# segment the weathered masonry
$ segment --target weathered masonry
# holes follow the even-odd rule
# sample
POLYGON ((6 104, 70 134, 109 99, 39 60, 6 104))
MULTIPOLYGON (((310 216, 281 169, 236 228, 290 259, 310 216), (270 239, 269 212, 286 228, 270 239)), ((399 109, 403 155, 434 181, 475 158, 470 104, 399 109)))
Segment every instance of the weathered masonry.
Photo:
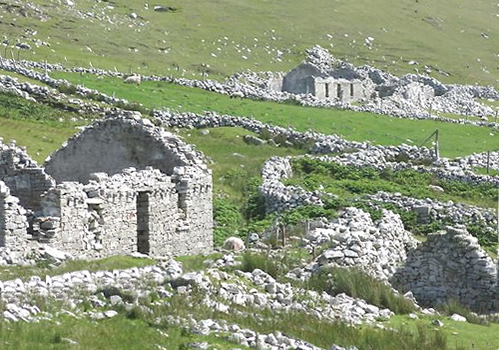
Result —
POLYGON ((365 86, 362 82, 362 78, 354 70, 346 68, 338 68, 329 70, 320 68, 310 63, 303 63, 289 72, 283 79, 281 90, 297 94, 311 94, 320 99, 336 99, 342 102, 354 102, 369 97, 372 91, 365 86))
POLYGON ((37 244, 45 244, 80 257, 97 257, 138 252, 155 256, 170 254, 178 255, 204 253, 212 250, 212 183, 211 172, 203 162, 201 154, 172 134, 134 115, 113 115, 100 120, 73 137, 47 160, 44 168, 38 167, 23 150, 12 144, 7 145, 0 143, 0 232, 0 245, 22 254, 37 244))

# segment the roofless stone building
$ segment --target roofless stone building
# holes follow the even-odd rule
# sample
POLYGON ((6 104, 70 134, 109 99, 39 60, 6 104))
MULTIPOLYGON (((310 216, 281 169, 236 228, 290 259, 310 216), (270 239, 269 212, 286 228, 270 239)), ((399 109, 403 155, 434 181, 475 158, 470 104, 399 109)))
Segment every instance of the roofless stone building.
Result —
POLYGON ((75 256, 91 258, 138 252, 154 256, 195 254, 212 251, 212 181, 211 172, 205 165, 201 154, 174 135, 131 113, 124 115, 112 115, 96 122, 73 137, 47 160, 42 169, 24 151, 13 144, 0 144, 0 247, 5 247, 21 255, 26 253, 41 243, 70 253, 75 256))
POLYGON ((305 62, 292 70, 284 76, 282 83, 282 91, 298 94, 311 94, 320 99, 326 99, 337 100, 341 102, 354 102, 363 99, 369 98, 373 91, 373 88, 365 83, 365 77, 360 76, 352 67, 321 67, 311 63, 305 62))

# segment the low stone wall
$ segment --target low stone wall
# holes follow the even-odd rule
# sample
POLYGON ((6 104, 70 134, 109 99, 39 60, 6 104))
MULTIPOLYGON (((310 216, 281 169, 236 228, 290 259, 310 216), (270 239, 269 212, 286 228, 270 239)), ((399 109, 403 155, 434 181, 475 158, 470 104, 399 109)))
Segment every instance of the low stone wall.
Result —
POLYGON ((499 306, 497 298, 497 271, 494 262, 479 245, 476 239, 469 234, 465 229, 448 227, 445 232, 430 234, 425 242, 421 243, 417 248, 409 253, 404 265, 398 269, 391 281, 393 285, 403 291, 411 291, 420 303, 427 305, 442 305, 454 299, 476 311, 483 312, 497 311, 499 306))
MULTIPOLYGON (((481 103, 476 99, 499 99, 499 93, 492 87, 451 85, 445 85, 435 79, 422 75, 408 74, 400 78, 369 66, 356 67, 336 59, 325 49, 317 46, 307 50, 307 61, 323 69, 330 69, 331 63, 340 63, 358 76, 364 77, 368 81, 368 85, 376 85, 377 89, 391 91, 389 95, 382 98, 376 98, 361 106, 352 105, 336 101, 321 100, 309 94, 296 95, 271 89, 270 85, 275 79, 280 80, 282 73, 274 73, 264 72, 259 75, 253 72, 237 74, 225 83, 209 80, 172 79, 171 77, 141 76, 141 80, 163 81, 170 82, 184 86, 194 87, 233 96, 276 101, 278 102, 295 101, 305 106, 322 107, 332 107, 412 119, 431 119, 445 122, 497 127, 496 123, 485 121, 441 117, 427 112, 430 104, 432 111, 475 116, 491 116, 495 113, 492 108, 481 103), (436 98, 426 98, 429 89, 433 90, 436 98)), ((122 73, 91 68, 66 68, 59 64, 48 64, 29 61, 17 61, 0 58, 0 68, 8 71, 12 71, 40 81, 52 87, 71 84, 65 80, 53 79, 48 75, 35 70, 45 69, 49 72, 53 70, 77 72, 118 77, 125 77, 122 73)), ((27 83, 15 84, 10 77, 4 84, 0 84, 0 90, 4 89, 30 99, 32 94, 45 96, 49 93, 46 87, 37 87, 27 83)), ((99 95, 99 99, 111 104, 128 103, 128 101, 112 97, 82 86, 75 86, 77 94, 86 97, 99 95)))
POLYGON ((290 209, 309 204, 318 205, 323 205, 321 198, 324 194, 313 192, 309 192, 297 186, 285 185, 280 181, 292 176, 291 157, 273 157, 264 163, 261 173, 263 182, 259 189, 259 193, 265 199, 265 207, 267 212, 279 212, 290 209))

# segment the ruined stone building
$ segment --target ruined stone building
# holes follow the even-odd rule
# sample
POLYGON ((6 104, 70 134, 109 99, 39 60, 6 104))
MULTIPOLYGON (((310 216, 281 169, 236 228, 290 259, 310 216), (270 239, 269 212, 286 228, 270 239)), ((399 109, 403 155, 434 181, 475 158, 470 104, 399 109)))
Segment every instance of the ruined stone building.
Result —
POLYGON ((174 135, 134 115, 121 116, 113 115, 96 122, 71 138, 40 167, 21 149, 12 144, 0 144, 0 247, 5 247, 21 255, 26 254, 39 244, 45 244, 80 257, 97 257, 138 252, 154 256, 194 254, 208 252, 212 250, 212 183, 211 172, 203 162, 202 155, 174 135))
POLYGON ((342 102, 354 102, 363 99, 369 98, 373 90, 363 82, 362 77, 353 69, 349 67, 323 68, 317 66, 311 63, 302 63, 284 76, 282 83, 282 91, 298 94, 311 94, 320 99, 336 99, 342 102))

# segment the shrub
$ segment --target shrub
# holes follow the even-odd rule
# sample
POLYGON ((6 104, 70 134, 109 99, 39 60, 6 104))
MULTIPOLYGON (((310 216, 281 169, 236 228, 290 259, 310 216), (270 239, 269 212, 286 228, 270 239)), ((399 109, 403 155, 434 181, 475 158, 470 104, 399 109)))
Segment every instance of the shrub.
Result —
POLYGON ((249 252, 244 253, 242 257, 242 263, 240 269, 246 272, 251 272, 255 269, 259 269, 266 272, 274 278, 282 280, 288 271, 302 264, 304 260, 311 257, 304 249, 294 249, 292 250, 285 250, 271 254, 268 252, 259 253, 249 252))
POLYGON ((305 205, 284 212, 282 215, 282 220, 285 225, 290 225, 294 226, 301 222, 311 219, 323 217, 332 218, 336 216, 336 212, 331 209, 327 209, 321 206, 313 205, 305 205))
POLYGON ((246 199, 242 209, 245 219, 250 220, 252 219, 261 220, 265 217, 265 202, 263 196, 260 195, 259 188, 262 183, 262 179, 259 177, 253 177, 248 179, 244 188, 243 194, 246 199))
POLYGON ((58 91, 64 94, 69 95, 75 95, 77 91, 76 86, 72 84, 68 83, 61 83, 57 88, 58 91))
POLYGON ((242 264, 240 268, 243 272, 251 272, 256 269, 259 269, 269 274, 274 278, 276 278, 281 275, 283 271, 283 267, 274 259, 270 258, 268 254, 252 253, 248 252, 243 254, 242 259, 242 264))
POLYGON ((243 218, 238 207, 227 199, 223 198, 214 198, 213 203, 214 229, 214 241, 215 245, 222 245, 226 238, 239 234, 239 229, 243 223, 243 218))
POLYGON ((358 269, 336 268, 324 268, 318 273, 310 279, 308 287, 320 292, 324 291, 330 294, 337 294, 344 293, 355 298, 362 298, 367 302, 382 308, 387 308, 398 314, 405 314, 416 311, 416 308, 412 302, 401 295, 394 293, 391 287, 358 269))

